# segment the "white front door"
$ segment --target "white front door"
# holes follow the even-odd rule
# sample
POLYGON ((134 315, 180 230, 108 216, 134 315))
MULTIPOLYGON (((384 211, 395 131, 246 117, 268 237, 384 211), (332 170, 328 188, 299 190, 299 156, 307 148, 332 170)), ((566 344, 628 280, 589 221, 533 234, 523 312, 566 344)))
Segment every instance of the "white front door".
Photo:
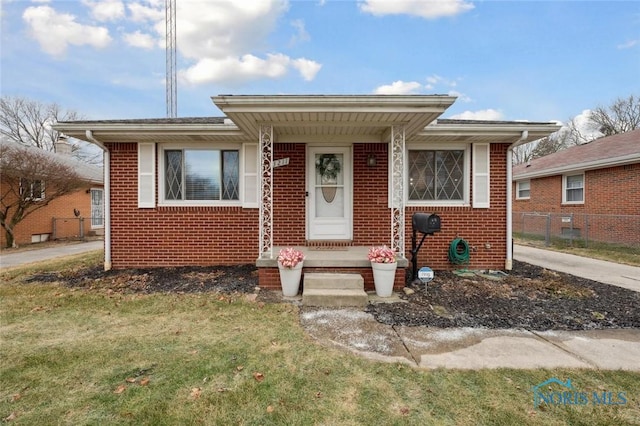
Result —
POLYGON ((352 170, 351 147, 309 147, 307 153, 307 219, 307 240, 350 240, 352 236, 352 170))

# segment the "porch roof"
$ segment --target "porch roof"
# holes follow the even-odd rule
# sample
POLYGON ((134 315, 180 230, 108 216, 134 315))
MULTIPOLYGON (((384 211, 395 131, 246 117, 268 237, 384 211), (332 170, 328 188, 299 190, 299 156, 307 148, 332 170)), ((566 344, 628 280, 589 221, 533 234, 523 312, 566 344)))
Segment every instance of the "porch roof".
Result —
POLYGON ((529 132, 528 140, 539 139, 557 130, 558 126, 552 123, 455 120, 437 119, 454 102, 456 97, 442 95, 286 95, 264 96, 242 95, 220 95, 212 98, 213 102, 225 113, 227 117, 198 117, 78 121, 57 123, 54 128, 71 137, 88 140, 87 130, 99 141, 115 143, 137 142, 180 143, 207 142, 257 142, 260 123, 272 125, 276 142, 388 142, 391 125, 404 125, 405 141, 510 143, 519 139, 525 129, 529 132))

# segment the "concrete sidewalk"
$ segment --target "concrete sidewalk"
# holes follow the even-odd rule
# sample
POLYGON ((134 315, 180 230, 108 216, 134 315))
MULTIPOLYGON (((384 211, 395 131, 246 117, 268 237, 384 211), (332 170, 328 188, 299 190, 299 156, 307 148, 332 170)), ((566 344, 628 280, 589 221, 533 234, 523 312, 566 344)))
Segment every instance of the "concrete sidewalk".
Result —
POLYGON ((446 368, 459 369, 506 368, 523 369, 546 368, 574 368, 640 371, 640 329, 599 330, 570 332, 566 331, 554 331, 536 332, 519 329, 498 330, 471 328, 456 328, 444 329, 421 326, 416 327, 390 326, 379 323, 369 314, 357 309, 321 309, 304 311, 301 317, 301 322, 306 331, 320 343, 339 347, 378 361, 400 362, 424 369, 446 368))
POLYGON ((3 269, 30 264, 61 257, 81 254, 90 251, 99 250, 104 248, 104 240, 93 240, 95 241, 79 242, 58 245, 51 247, 26 250, 8 254, 0 254, 0 269, 3 269))
POLYGON ((552 270, 567 273, 572 275, 590 279, 599 282, 617 286, 640 292, 640 267, 637 267, 605 261, 580 256, 522 245, 514 245, 514 257, 516 260, 539 266, 552 270))
MULTIPOLYGON (((392 326, 379 323, 371 315, 356 309, 321 309, 304 311, 300 321, 308 333, 322 343, 339 347, 379 361, 400 362, 427 369, 440 368, 466 369, 499 368, 531 369, 536 368, 574 368, 640 371, 640 329, 618 329, 583 331, 532 331, 521 329, 507 329, 501 330, 470 328, 448 328, 392 326)), ((640 268, 530 247, 517 245, 514 249, 517 260, 640 292, 640 268)), ((370 295, 370 304, 376 298, 370 295)))

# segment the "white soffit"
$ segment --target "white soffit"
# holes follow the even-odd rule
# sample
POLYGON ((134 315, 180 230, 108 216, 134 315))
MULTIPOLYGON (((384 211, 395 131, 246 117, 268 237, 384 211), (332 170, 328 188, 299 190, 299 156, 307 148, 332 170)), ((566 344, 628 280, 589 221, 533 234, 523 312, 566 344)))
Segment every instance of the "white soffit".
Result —
POLYGON ((214 103, 243 130, 256 138, 261 123, 273 125, 279 141, 284 142, 288 140, 322 138, 345 139, 363 137, 380 141, 389 127, 393 125, 405 125, 405 134, 412 134, 418 131, 437 118, 455 101, 455 97, 440 95, 417 95, 401 96, 387 95, 297 96, 293 95, 267 96, 246 96, 222 95, 211 98, 214 103))

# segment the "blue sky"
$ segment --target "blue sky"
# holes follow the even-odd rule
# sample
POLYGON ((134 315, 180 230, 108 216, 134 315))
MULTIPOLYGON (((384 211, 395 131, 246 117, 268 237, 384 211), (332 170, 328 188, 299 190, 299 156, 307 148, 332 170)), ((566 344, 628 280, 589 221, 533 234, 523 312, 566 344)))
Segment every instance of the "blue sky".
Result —
MULTIPOLYGON (((450 118, 565 121, 591 108, 608 105, 617 98, 640 94, 640 1, 517 1, 413 0, 323 1, 177 0, 178 117, 221 115, 209 98, 218 94, 454 94, 459 99, 443 116, 450 118)), ((51 1, 3 0, 1 14, 1 95, 22 96, 76 110, 89 119, 165 117, 164 0, 99 0, 51 1)))

